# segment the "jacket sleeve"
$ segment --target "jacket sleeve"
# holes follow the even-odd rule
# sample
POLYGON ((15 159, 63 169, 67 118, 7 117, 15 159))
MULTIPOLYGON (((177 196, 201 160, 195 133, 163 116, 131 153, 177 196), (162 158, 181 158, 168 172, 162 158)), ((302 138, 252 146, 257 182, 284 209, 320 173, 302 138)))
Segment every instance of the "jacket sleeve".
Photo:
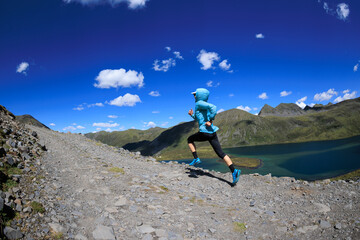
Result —
POLYGON ((208 103, 204 101, 200 101, 196 104, 198 104, 198 108, 201 110, 207 110, 207 116, 209 120, 210 121, 214 120, 217 113, 217 107, 215 105, 208 103))

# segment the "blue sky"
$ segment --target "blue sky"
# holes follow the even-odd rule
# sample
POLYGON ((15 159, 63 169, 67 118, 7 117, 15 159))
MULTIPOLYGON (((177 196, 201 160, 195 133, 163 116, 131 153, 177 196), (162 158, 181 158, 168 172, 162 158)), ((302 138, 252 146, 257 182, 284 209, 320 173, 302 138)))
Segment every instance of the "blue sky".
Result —
POLYGON ((360 2, 356 0, 343 1, 317 0, 253 0, 249 1, 235 0, 196 0, 192 1, 174 0, 17 0, 8 1, 0 0, 0 74, 1 88, 0 103, 17 115, 30 114, 54 130, 86 133, 101 130, 123 130, 131 128, 144 129, 155 126, 169 127, 191 119, 187 114, 187 110, 194 107, 194 99, 189 93, 200 87, 208 88, 211 93, 209 101, 217 106, 220 111, 235 108, 243 109, 256 115, 264 104, 275 106, 282 102, 295 103, 303 107, 308 104, 335 102, 359 96, 360 86, 360 2))

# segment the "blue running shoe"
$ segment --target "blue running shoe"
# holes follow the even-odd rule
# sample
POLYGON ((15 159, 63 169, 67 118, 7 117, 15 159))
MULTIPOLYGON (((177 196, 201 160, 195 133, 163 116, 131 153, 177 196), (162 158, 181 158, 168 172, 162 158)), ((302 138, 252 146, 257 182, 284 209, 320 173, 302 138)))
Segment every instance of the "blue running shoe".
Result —
POLYGON ((198 158, 194 159, 193 160, 189 165, 191 166, 194 166, 201 163, 201 160, 198 158))
POLYGON ((233 173, 232 172, 233 181, 233 185, 234 185, 239 181, 240 173, 241 175, 241 170, 239 169, 235 169, 233 173))

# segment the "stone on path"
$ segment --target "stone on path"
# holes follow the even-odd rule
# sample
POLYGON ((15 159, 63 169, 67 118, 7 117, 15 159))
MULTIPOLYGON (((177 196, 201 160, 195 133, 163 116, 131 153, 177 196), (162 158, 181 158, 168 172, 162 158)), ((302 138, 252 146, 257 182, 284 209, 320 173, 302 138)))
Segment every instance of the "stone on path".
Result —
POLYGON ((115 204, 116 207, 121 207, 126 205, 127 203, 127 201, 125 197, 124 196, 120 196, 119 199, 115 204))
POLYGON ((304 226, 297 229, 298 232, 303 233, 305 233, 303 234, 310 232, 308 231, 313 231, 317 229, 319 227, 316 225, 312 225, 314 226, 304 226))
POLYGON ((17 230, 10 227, 5 227, 4 231, 4 235, 9 239, 12 240, 19 239, 23 237, 23 235, 20 230, 17 230))
POLYGON ((86 237, 81 234, 78 234, 75 236, 75 240, 88 240, 86 237))
POLYGON ((139 227, 138 228, 139 232, 143 233, 144 234, 151 233, 155 231, 156 230, 149 225, 143 225, 139 227))
POLYGON ((107 227, 102 225, 100 225, 96 227, 96 228, 92 233, 95 240, 114 240, 116 239, 112 228, 111 227, 107 227))
POLYGON ((53 232, 58 233, 64 233, 65 231, 64 226, 63 228, 60 224, 56 223, 49 223, 49 227, 51 228, 53 232))
POLYGON ((319 224, 320 222, 320 227, 324 229, 332 227, 331 226, 331 224, 327 221, 323 220, 320 220, 319 224))
POLYGON ((314 205, 318 208, 318 212, 322 213, 326 213, 330 211, 331 209, 327 206, 323 204, 319 203, 314 203, 314 205))

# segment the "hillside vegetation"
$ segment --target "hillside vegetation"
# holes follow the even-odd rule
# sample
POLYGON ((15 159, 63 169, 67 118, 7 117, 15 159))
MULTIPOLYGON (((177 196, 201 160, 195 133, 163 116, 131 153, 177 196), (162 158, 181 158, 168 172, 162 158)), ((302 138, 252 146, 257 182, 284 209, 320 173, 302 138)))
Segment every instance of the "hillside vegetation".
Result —
MULTIPOLYGON (((360 98, 359 98, 325 106, 321 105, 312 108, 307 106, 306 110, 298 110, 292 105, 287 106, 281 103, 279 107, 271 109, 269 105, 263 106, 276 115, 277 115, 276 109, 286 113, 286 117, 282 116, 272 116, 271 113, 266 116, 257 116, 241 110, 233 109, 218 114, 214 122, 220 129, 218 132, 219 139, 223 147, 231 147, 283 143, 290 143, 323 140, 331 140, 355 136, 360 134, 360 98), (290 112, 293 108, 293 114, 290 112)), ((114 146, 121 146, 132 151, 139 151, 145 155, 149 155, 162 156, 162 159, 178 159, 191 157, 188 151, 183 151, 188 148, 186 140, 189 135, 198 131, 198 127, 196 121, 192 121, 179 124, 169 129, 151 129, 144 131, 137 130, 136 135, 133 139, 139 139, 132 142, 129 137, 121 138, 121 134, 125 135, 126 131, 120 132, 107 133, 103 132, 101 138, 94 135, 87 134, 87 136, 114 146), (118 142, 110 142, 111 136, 119 135, 118 142)), ((210 156, 214 156, 208 147, 208 143, 199 143, 197 146, 210 156)))
POLYGON ((154 127, 156 128, 151 128, 145 131, 136 129, 131 129, 124 131, 116 131, 110 132, 102 131, 94 133, 89 133, 85 135, 89 138, 97 140, 109 145, 118 147, 122 147, 127 144, 129 143, 133 143, 147 141, 151 141, 158 137, 160 133, 164 131, 166 129, 158 127, 154 127))

